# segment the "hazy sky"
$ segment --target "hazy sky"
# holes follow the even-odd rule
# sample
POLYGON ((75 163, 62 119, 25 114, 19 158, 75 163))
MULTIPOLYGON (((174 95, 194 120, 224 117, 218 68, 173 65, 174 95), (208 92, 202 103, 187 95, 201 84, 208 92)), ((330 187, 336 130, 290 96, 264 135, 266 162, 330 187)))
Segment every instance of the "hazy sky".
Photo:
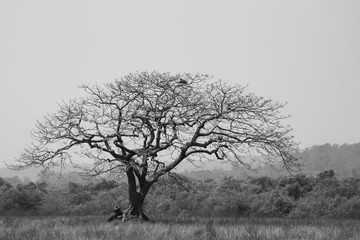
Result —
POLYGON ((288 104, 282 113, 292 115, 288 122, 294 129, 293 133, 303 148, 316 144, 333 143, 343 144, 360 142, 360 112, 358 104, 360 100, 360 0, 343 0, 259 1, 224 0, 158 1, 74 1, 0 0, 0 106, 1 112, 0 125, 1 167, 4 161, 12 161, 27 144, 31 142, 30 132, 37 120, 41 120, 46 113, 56 111, 57 103, 83 94, 77 87, 83 83, 97 83, 108 82, 134 71, 187 72, 208 74, 231 83, 249 84, 248 91, 288 104))

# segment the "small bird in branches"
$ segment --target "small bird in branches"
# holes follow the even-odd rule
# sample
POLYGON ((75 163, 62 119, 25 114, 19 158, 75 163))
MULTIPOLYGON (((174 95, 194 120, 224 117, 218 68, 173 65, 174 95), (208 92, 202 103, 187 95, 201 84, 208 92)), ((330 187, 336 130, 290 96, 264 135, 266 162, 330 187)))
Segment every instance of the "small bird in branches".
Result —
POLYGON ((183 84, 187 84, 187 81, 183 79, 180 79, 179 83, 183 84))

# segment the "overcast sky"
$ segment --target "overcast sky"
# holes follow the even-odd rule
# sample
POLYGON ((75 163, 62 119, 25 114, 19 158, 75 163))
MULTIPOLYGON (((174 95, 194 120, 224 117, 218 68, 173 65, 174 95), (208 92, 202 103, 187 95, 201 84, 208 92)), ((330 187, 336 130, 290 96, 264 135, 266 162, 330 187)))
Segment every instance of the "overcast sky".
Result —
POLYGON ((112 81, 130 72, 141 71, 179 72, 204 73, 231 83, 249 84, 248 91, 281 102, 289 102, 282 113, 292 115, 288 122, 294 129, 293 134, 303 148, 316 144, 333 143, 339 144, 360 142, 360 95, 360 0, 350 0, 252 1, 231 0, 151 1, 74 1, 0 0, 0 112, 0 140, 1 152, 0 167, 4 166, 3 161, 11 162, 31 141, 30 132, 37 120, 41 120, 46 113, 56 111, 58 103, 83 94, 77 87, 83 83, 100 83, 112 81))

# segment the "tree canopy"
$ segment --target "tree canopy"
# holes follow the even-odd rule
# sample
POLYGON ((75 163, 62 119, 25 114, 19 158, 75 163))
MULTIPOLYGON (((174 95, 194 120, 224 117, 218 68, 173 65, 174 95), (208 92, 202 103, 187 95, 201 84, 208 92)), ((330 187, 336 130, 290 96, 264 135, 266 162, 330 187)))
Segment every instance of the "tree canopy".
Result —
POLYGON ((61 104, 57 112, 46 115, 43 121, 38 121, 32 134, 35 142, 26 149, 18 159, 17 168, 38 165, 49 167, 61 164, 66 160, 70 160, 75 150, 93 160, 95 166, 89 170, 95 174, 111 171, 125 171, 130 165, 138 177, 147 177, 150 181, 155 181, 172 170, 185 159, 189 161, 200 161, 205 159, 226 161, 248 165, 243 156, 254 155, 271 162, 280 157, 287 169, 297 164, 293 155, 298 145, 293 141, 290 127, 282 125, 281 121, 285 118, 280 112, 284 105, 245 92, 245 87, 240 85, 229 85, 221 81, 213 81, 210 76, 199 74, 176 74, 152 72, 141 72, 127 75, 120 79, 101 85, 82 85, 81 87, 86 93, 84 97, 80 97, 61 104))

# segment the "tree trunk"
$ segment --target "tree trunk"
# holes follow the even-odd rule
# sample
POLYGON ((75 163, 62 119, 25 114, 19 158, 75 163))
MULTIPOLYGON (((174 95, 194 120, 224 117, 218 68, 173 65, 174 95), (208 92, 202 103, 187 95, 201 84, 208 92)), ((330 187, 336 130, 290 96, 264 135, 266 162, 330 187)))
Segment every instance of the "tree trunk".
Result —
POLYGON ((127 218, 131 218, 135 217, 138 218, 143 221, 148 221, 150 220, 146 215, 143 210, 143 204, 146 196, 152 184, 151 182, 146 181, 145 176, 136 175, 138 179, 139 185, 139 189, 137 189, 136 180, 134 171, 133 167, 129 167, 126 171, 127 176, 128 180, 128 189, 129 201, 130 205, 125 211, 123 215, 123 220, 124 222, 127 218))
POLYGON ((148 182, 145 177, 145 174, 140 174, 135 171, 133 167, 128 167, 126 171, 127 176, 128 180, 128 189, 129 203, 130 203, 129 207, 122 212, 119 206, 114 206, 114 214, 107 221, 112 221, 117 219, 121 219, 125 221, 129 219, 136 218, 142 221, 150 221, 149 217, 144 213, 143 208, 144 201, 147 194, 153 182, 148 182), (135 176, 137 177, 139 184, 139 189, 137 189, 136 179, 135 176))

